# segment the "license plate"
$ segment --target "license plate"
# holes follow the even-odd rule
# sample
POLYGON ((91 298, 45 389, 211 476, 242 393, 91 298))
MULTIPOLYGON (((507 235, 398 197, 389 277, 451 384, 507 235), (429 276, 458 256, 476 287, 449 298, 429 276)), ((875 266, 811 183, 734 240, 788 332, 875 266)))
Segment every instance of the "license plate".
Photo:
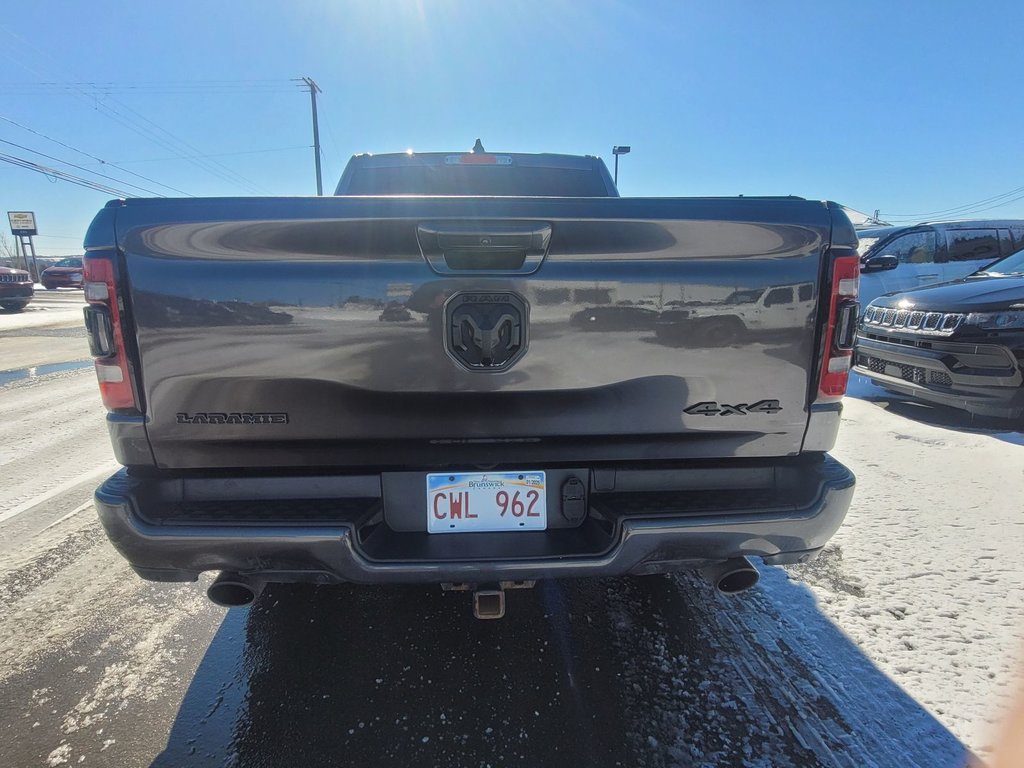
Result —
POLYGON ((547 521, 546 492, 546 477, 544 472, 518 472, 456 473, 428 474, 426 478, 427 494, 427 529, 429 533, 446 533, 545 530, 547 521))

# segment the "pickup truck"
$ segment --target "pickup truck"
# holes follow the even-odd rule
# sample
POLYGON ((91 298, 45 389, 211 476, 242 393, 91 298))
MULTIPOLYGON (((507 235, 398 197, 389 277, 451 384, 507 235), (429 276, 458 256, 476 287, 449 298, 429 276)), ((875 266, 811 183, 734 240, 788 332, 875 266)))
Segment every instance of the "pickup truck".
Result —
POLYGON ((748 331, 791 330, 793 316, 803 317, 813 324, 815 295, 813 281, 797 285, 791 284, 761 288, 736 290, 722 300, 706 304, 700 303, 683 310, 678 309, 662 312, 657 323, 662 339, 686 342, 699 339, 701 343, 716 345, 729 344, 748 331))
POLYGON ((722 592, 737 592, 757 582, 750 556, 775 564, 812 559, 844 520, 856 480, 828 454, 836 437, 858 315, 858 238, 839 205, 790 197, 620 198, 600 158, 551 154, 487 153, 479 145, 470 153, 355 155, 330 197, 114 200, 98 213, 85 237, 86 324, 115 453, 124 468, 99 487, 95 503, 109 538, 142 578, 192 582, 204 571, 221 571, 207 593, 224 606, 249 604, 268 582, 434 583, 472 591, 478 617, 501 616, 506 588, 531 585, 537 579, 700 570, 722 592), (662 344, 654 323, 616 322, 602 307, 636 307, 652 312, 787 286, 802 293, 798 302, 759 305, 766 329, 739 326, 728 344, 662 344), (603 319, 587 328, 572 320, 585 310, 603 319))

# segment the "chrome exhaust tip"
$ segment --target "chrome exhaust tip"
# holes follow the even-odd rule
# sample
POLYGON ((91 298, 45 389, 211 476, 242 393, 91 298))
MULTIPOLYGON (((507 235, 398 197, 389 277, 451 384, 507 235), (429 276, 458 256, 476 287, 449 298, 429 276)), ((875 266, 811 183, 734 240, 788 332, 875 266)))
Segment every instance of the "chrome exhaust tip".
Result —
POLYGON ((222 572, 207 590, 207 596, 213 603, 228 608, 250 606, 261 593, 265 584, 264 580, 231 572, 222 572))
POLYGON ((700 570, 701 575, 722 594, 736 594, 751 588, 759 581, 759 572, 746 557, 738 557, 715 563, 700 570))

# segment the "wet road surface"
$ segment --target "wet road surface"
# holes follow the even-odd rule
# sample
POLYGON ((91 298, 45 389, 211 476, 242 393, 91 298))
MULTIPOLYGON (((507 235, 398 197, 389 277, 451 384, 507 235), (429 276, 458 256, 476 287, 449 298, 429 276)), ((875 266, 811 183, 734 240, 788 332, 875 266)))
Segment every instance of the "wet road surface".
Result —
POLYGON ((869 660, 819 609, 809 589, 781 568, 763 568, 762 584, 747 594, 725 599, 691 576, 549 582, 509 594, 506 619, 480 622, 471 616, 469 595, 420 586, 395 588, 271 586, 251 609, 223 610, 203 597, 209 576, 196 585, 156 585, 137 580, 106 541, 89 503, 96 481, 113 466, 92 372, 69 369, 0 386, 0 402, 9 414, 0 443, 4 493, 0 501, 0 766, 205 766, 677 766, 692 765, 819 766, 959 765, 967 753, 949 731, 869 660))
POLYGON ((466 596, 422 588, 319 588, 282 585, 268 590, 253 609, 217 610, 187 588, 147 586, 125 590, 123 610, 109 604, 89 627, 77 626, 73 642, 42 650, 33 662, 3 682, 1 765, 78 764, 167 766, 490 765, 651 765, 954 765, 963 752, 947 731, 868 663, 836 629, 783 619, 756 593, 735 601, 713 596, 696 580, 657 578, 549 583, 510 596, 508 618, 484 623, 471 617, 466 596), (812 666, 821 640, 829 642, 824 660, 838 668, 812 666))

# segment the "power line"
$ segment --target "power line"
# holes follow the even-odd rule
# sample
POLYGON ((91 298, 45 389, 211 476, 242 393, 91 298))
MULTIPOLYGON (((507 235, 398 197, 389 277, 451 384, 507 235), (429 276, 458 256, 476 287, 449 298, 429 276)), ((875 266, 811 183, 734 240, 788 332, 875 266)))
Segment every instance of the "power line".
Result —
MULTIPOLYGON (((103 114, 148 140, 153 142, 207 172, 229 183, 258 193, 262 190, 252 182, 215 161, 198 160, 182 151, 174 142, 186 148, 193 154, 202 154, 197 148, 183 140, 179 139, 168 131, 121 102, 117 102, 123 107, 168 136, 167 140, 151 129, 147 128, 103 101, 96 100, 93 106, 103 114), (216 166, 220 166, 224 171, 218 170, 216 166)), ((80 91, 85 98, 89 98, 88 92, 80 91)))
POLYGON ((91 87, 74 87, 55 89, 13 88, 0 85, 0 93, 9 96, 30 96, 57 97, 74 94, 74 92, 84 89, 91 93, 107 95, 119 94, 124 95, 162 95, 173 94, 202 96, 207 95, 217 95, 221 96, 236 95, 245 95, 286 94, 295 92, 292 88, 241 89, 215 88, 196 89, 180 87, 170 87, 147 89, 134 89, 91 87))
POLYGON ((172 81, 126 82, 74 81, 59 82, 49 81, 18 83, 0 83, 0 93, 8 95, 33 96, 61 96, 83 91, 108 95, 116 93, 132 95, 161 94, 205 94, 224 95, 275 94, 294 93, 298 86, 287 80, 278 79, 261 81, 172 81))
MULTIPOLYGON (((85 100, 97 111, 146 139, 159 145, 179 156, 186 156, 181 150, 152 130, 133 120, 99 98, 102 94, 95 92, 91 93, 83 87, 62 81, 71 88, 76 95, 85 100)), ((218 163, 203 160, 191 159, 193 164, 220 179, 257 193, 266 192, 249 180, 218 163), (218 164, 224 171, 217 170, 218 164)), ((106 95, 107 99, 116 102, 126 109, 165 134, 173 141, 188 148, 192 154, 201 154, 200 150, 173 135, 168 131, 111 96, 106 95)), ((0 25, 0 30, 42 56, 49 56, 20 36, 0 25)), ((38 76, 44 77, 39 71, 19 60, 19 65, 38 76)), ((9 58, 8 54, 0 49, 9 58)))
MULTIPOLYGON (((0 53, 40 78, 40 82, 27 84, 6 84, 10 88, 28 88, 36 92, 67 93, 88 101, 91 107, 113 121, 222 180, 256 193, 271 194, 267 190, 236 171, 213 159, 214 155, 205 155, 196 147, 114 96, 113 93, 154 93, 162 90, 170 92, 217 93, 227 91, 263 93, 275 90, 293 93, 296 86, 279 79, 244 79, 240 80, 111 82, 58 80, 49 78, 24 62, 23 58, 15 59, 0 48, 0 53)), ((52 63, 52 57, 16 33, 0 25, 0 30, 19 43, 52 63)), ((317 164, 320 159, 318 149, 317 164)))
POLYGON ((929 219, 942 218, 953 218, 971 216, 1004 207, 1013 203, 1024 200, 1024 193, 1015 197, 1001 200, 990 205, 979 205, 979 207, 966 207, 932 214, 915 216, 909 215, 899 215, 883 213, 883 217, 889 219, 915 222, 929 219))
POLYGON ((45 166, 14 156, 4 153, 0 153, 0 161, 4 162, 42 174, 53 179, 61 180, 107 194, 122 198, 138 196, 119 189, 101 184, 52 168, 45 166))
POLYGON ((4 116, 0 115, 1 120, 68 149, 90 158, 102 164, 116 168, 125 173, 181 194, 191 197, 190 193, 135 172, 121 167, 114 163, 106 161, 92 154, 49 136, 39 131, 4 116))
POLYGON ((0 88, 45 89, 72 89, 81 87, 122 90, 144 90, 152 88, 176 88, 192 90, 200 90, 210 88, 243 90, 272 88, 292 92, 296 87, 291 80, 281 79, 267 79, 265 80, 177 80, 127 81, 58 81, 0 82, 0 88))
POLYGON ((1018 187, 1000 195, 994 195, 990 198, 986 198, 975 202, 943 209, 936 211, 927 211, 924 213, 890 213, 889 216, 896 216, 900 218, 912 218, 922 216, 936 216, 961 210, 965 208, 972 208, 1015 195, 1024 191, 1024 186, 1018 186, 1018 187))
POLYGON ((1015 197, 1004 200, 993 205, 986 206, 981 208, 977 208, 967 211, 961 211, 958 215, 964 215, 968 214, 972 215, 997 209, 1021 200, 1024 200, 1024 193, 1015 197))
POLYGON ((177 137, 161 125, 149 119, 123 102, 111 97, 111 100, 115 101, 130 112, 138 116, 141 120, 150 125, 193 153, 192 155, 182 155, 188 162, 206 164, 216 168, 223 169, 223 175, 227 174, 229 179, 233 177, 237 179, 241 186, 246 186, 257 193, 270 194, 269 190, 265 189, 249 179, 215 160, 197 159, 196 155, 203 153, 200 149, 186 141, 177 137))
POLYGON ((255 154, 300 150, 308 150, 312 145, 296 145, 296 146, 272 148, 223 153, 195 155, 184 158, 176 156, 156 158, 148 158, 129 160, 118 160, 120 164, 133 163, 156 162, 166 162, 184 159, 201 158, 224 157, 255 154))
POLYGON ((48 159, 109 180, 117 182, 141 191, 149 193, 157 197, 166 197, 151 189, 126 182, 115 177, 104 174, 41 152, 7 140, 0 139, 0 142, 37 155, 48 159))
POLYGON ((338 168, 342 164, 344 159, 335 136, 331 122, 327 111, 324 111, 324 117, 328 130, 328 134, 336 157, 336 161, 339 165, 338 168))
POLYGON ((940 215, 946 215, 960 212, 990 203, 992 203, 1013 195, 1024 192, 1024 186, 1000 194, 971 203, 969 203, 945 209, 920 213, 905 214, 895 213, 886 213, 887 216, 899 218, 916 218, 940 215))

